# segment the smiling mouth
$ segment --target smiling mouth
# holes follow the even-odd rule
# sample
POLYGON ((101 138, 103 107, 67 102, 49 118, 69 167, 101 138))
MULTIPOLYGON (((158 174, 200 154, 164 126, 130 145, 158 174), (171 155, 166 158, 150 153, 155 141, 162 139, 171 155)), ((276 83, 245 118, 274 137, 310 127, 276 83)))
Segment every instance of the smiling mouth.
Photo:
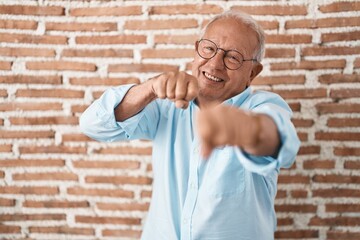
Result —
POLYGON ((206 72, 203 72, 204 76, 208 79, 215 82, 223 82, 224 80, 222 79, 212 75, 206 72))

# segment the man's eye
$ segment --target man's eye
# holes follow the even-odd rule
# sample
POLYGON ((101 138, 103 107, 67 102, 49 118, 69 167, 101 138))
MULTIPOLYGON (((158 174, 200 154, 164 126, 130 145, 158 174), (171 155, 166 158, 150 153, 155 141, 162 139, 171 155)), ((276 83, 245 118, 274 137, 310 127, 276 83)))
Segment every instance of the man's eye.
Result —
POLYGON ((206 50, 204 51, 211 52, 215 51, 216 50, 212 47, 208 46, 203 48, 206 50))

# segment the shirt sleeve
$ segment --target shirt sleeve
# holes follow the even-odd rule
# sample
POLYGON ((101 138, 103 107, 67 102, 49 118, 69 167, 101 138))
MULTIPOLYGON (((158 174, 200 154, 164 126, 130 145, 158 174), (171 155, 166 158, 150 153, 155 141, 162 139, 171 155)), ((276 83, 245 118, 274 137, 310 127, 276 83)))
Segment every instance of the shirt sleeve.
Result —
POLYGON ((117 122, 115 118, 114 111, 115 107, 121 102, 128 91, 135 84, 128 84, 106 90, 101 97, 93 102, 83 113, 80 118, 80 130, 86 135, 98 141, 106 142, 110 142, 123 140, 142 139, 151 139, 154 137, 159 116, 159 113, 156 101, 154 101, 149 104, 140 112, 132 117, 121 122, 117 122))
POLYGON ((255 156, 247 153, 238 148, 234 149, 239 160, 247 170, 266 176, 271 174, 275 171, 279 172, 280 168, 289 168, 295 160, 298 151, 300 147, 300 143, 294 126, 291 121, 292 111, 284 100, 279 96, 272 93, 268 101, 255 104, 250 108, 253 112, 265 114, 271 117, 274 121, 277 127, 281 144, 280 149, 276 158, 269 156, 255 156))

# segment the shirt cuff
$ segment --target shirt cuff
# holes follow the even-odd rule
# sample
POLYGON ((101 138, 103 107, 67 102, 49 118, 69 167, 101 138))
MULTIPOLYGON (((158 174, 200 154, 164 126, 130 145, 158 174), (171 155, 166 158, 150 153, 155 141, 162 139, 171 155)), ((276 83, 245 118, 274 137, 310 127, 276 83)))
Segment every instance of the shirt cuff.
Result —
POLYGON ((270 174, 274 171, 278 172, 280 168, 288 168, 292 165, 295 160, 296 156, 300 146, 300 142, 296 133, 296 131, 291 121, 290 122, 291 113, 284 109, 275 105, 270 106, 263 106, 253 110, 254 112, 259 113, 265 114, 271 117, 274 121, 277 127, 279 133, 281 145, 280 149, 276 158, 268 156, 257 156, 251 155, 245 152, 238 148, 235 148, 235 152, 239 160, 247 170, 266 176, 270 174))

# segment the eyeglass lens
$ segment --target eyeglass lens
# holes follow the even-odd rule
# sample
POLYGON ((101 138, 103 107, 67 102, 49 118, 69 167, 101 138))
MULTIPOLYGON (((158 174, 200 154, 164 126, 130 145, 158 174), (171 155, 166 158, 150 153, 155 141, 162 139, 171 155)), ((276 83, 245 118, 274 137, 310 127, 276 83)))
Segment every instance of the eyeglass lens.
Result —
MULTIPOLYGON (((215 43, 211 41, 206 39, 203 39, 199 41, 197 50, 199 55, 203 58, 208 59, 210 59, 214 57, 219 49, 215 43)), ((230 50, 226 51, 222 49, 225 53, 225 54, 223 58, 224 63, 227 68, 234 70, 239 68, 242 64, 243 60, 243 56, 238 52, 234 50, 230 50)))

